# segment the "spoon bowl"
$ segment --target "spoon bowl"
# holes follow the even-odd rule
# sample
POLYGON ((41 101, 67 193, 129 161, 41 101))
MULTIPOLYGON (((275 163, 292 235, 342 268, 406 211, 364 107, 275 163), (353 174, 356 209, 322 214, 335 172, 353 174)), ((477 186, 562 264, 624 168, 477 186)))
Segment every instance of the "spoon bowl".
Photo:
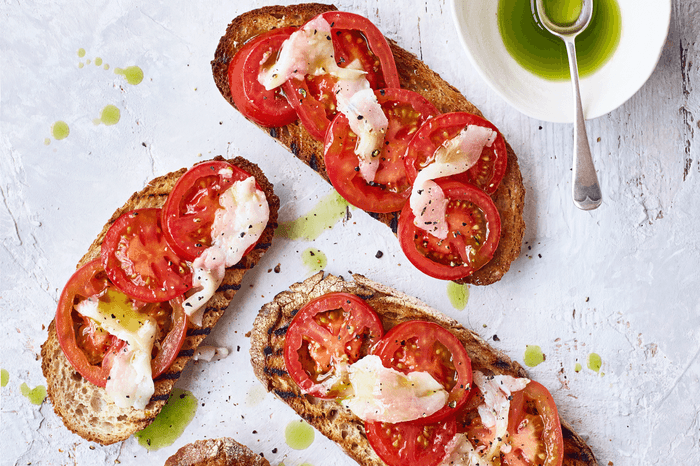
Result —
POLYGON ((536 0, 536 11, 543 26, 552 34, 560 38, 565 42, 569 63, 575 108, 574 145, 572 180, 572 192, 574 204, 581 210, 591 210, 597 208, 602 202, 602 196, 591 154, 586 131, 579 85, 578 68, 576 59, 575 38, 589 25, 593 11, 593 0, 581 0, 582 4, 581 12, 576 20, 570 24, 557 24, 549 18, 544 5, 545 0, 536 0))

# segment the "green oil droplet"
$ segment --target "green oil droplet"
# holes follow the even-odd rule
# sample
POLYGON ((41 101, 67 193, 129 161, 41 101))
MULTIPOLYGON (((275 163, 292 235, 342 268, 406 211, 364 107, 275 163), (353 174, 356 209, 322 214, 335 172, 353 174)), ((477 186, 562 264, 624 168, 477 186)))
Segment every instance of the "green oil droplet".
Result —
MULTIPOLYGON (((544 29, 532 8, 534 0, 498 0, 498 24, 503 43, 510 54, 523 68, 543 78, 553 80, 570 80, 568 60, 564 42, 544 29)), ((616 0, 597 0, 589 26, 576 39, 577 62, 580 76, 584 77, 592 74, 601 68, 614 53, 620 41, 622 24, 619 7, 616 0)), ((559 17, 575 13, 575 0, 549 0, 559 4, 570 3, 574 6, 559 17)))
POLYGON ((142 70, 137 66, 130 66, 124 69, 120 68, 115 68, 114 73, 120 75, 124 76, 129 84, 133 85, 137 85, 142 82, 144 76, 142 70))
POLYGON ((303 463, 299 466, 314 466, 310 463, 304 462, 306 463, 303 463))
POLYGON ((199 401, 193 396, 191 392, 175 388, 166 404, 150 425, 141 431, 134 434, 140 445, 151 451, 159 449, 173 444, 183 433, 187 425, 191 422, 195 415, 199 401))
POLYGON ((303 450, 309 447, 313 443, 315 434, 314 429, 309 424, 304 421, 293 421, 286 426, 285 433, 285 439, 288 446, 295 450, 303 450))
POLYGON ((109 126, 117 124, 120 120, 120 110, 115 106, 110 104, 104 107, 101 112, 100 118, 93 120, 93 124, 97 125, 101 123, 109 126))
POLYGON ((86 61, 86 65, 87 63, 88 65, 91 64, 91 59, 87 59, 86 61))
POLYGON ((349 205, 335 190, 320 200, 316 206, 305 215, 292 221, 280 223, 275 233, 278 236, 294 240, 299 239, 310 241, 319 237, 323 231, 333 227, 337 222, 345 217, 349 205))
POLYGON ((110 66, 109 64, 104 64, 103 69, 105 70, 109 70, 110 66))
POLYGON ((44 145, 48 145, 46 146, 50 145, 51 140, 49 139, 51 138, 45 138, 44 141, 44 145))
POLYGON ((82 58, 83 57, 85 56, 86 52, 84 48, 80 48, 77 52, 78 57, 82 58))
POLYGON ((448 297, 450 301, 454 308, 458 310, 462 310, 466 307, 469 297, 469 289, 466 284, 462 285, 458 284, 454 282, 449 282, 447 285, 447 291, 448 297))
POLYGON ((21 383, 20 390, 23 396, 27 397, 32 404, 37 405, 41 405, 47 396, 47 392, 45 386, 40 385, 34 388, 35 389, 30 389, 26 383, 21 383))
POLYGON ((101 66, 103 62, 102 58, 98 57, 96 57, 94 62, 96 66, 101 66))
POLYGON ((588 365, 587 363, 588 368, 596 372, 599 372, 601 368, 602 364, 602 360, 600 356, 599 355, 595 353, 590 353, 588 359, 588 365))
POLYGON ((540 347, 536 345, 527 345, 524 355, 524 363, 529 367, 534 367, 540 364, 545 360, 545 356, 542 351, 540 347))
POLYGON ((53 137, 57 140, 65 139, 69 135, 70 131, 68 124, 63 121, 57 121, 52 125, 52 129, 51 129, 53 137))
POLYGON ((546 14, 550 19, 553 22, 558 25, 564 26, 573 24, 580 16, 582 9, 582 0, 545 0, 544 5, 546 14))
POLYGON ((582 367, 580 363, 576 363, 575 368, 575 372, 579 373, 582 369, 582 367))
POLYGON ((84 68, 84 63, 80 62, 78 65, 79 70, 80 69, 84 68))
POLYGON ((9 373, 6 369, 2 369, 1 371, 0 369, 0 386, 4 387, 8 385, 9 379, 9 373))
POLYGON ((302 260, 306 268, 312 273, 318 272, 322 270, 326 267, 327 263, 327 258, 325 254, 321 251, 317 249, 313 248, 309 248, 302 252, 302 260))

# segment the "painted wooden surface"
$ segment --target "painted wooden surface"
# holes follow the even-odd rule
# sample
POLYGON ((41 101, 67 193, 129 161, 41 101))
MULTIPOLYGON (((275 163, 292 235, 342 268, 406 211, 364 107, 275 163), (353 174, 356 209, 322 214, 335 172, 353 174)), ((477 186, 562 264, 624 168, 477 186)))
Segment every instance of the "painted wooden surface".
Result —
POLYGON ((77 262, 111 213, 151 178, 215 155, 244 155, 268 172, 282 201, 281 221, 296 219, 330 192, 327 184, 246 121, 222 99, 211 80, 209 62, 230 18, 267 3, 252 0, 154 3, 125 2, 61 3, 22 0, 0 4, 0 192, 3 201, 0 207, 0 307, 2 311, 0 367, 7 371, 8 383, 1 388, 0 464, 160 464, 181 445, 205 437, 231 436, 269 458, 273 464, 353 464, 333 445, 318 436, 309 450, 295 451, 285 445, 283 429, 295 416, 272 396, 263 394, 249 367, 247 333, 258 309, 293 282, 307 277, 300 253, 312 246, 327 255, 329 273, 358 272, 414 295, 461 321, 521 363, 527 345, 540 345, 547 359, 528 373, 551 389, 563 417, 587 438, 601 465, 700 464, 700 232, 700 0, 674 0, 670 31, 657 68, 645 86, 619 109, 587 124, 605 200, 601 209, 588 213, 576 210, 570 199, 572 127, 532 120, 511 109, 480 79, 461 50, 446 1, 340 1, 338 7, 370 17, 387 36, 414 53, 474 102, 500 129, 517 152, 527 191, 525 214, 527 225, 522 254, 502 281, 488 287, 469 287, 470 299, 464 311, 451 306, 444 283, 425 279, 409 267, 391 233, 357 211, 312 242, 280 240, 247 279, 226 316, 206 343, 230 348, 232 355, 218 362, 192 364, 177 385, 194 393, 200 404, 194 420, 173 445, 150 453, 133 438, 109 448, 91 444, 66 431, 48 401, 34 406, 22 392, 45 384, 38 356, 61 289, 77 262), (107 103, 120 108, 121 120, 114 126, 92 124, 107 103), (144 70, 144 81, 132 87, 113 70, 136 64, 144 70), (68 122, 71 134, 63 141, 51 138, 51 125, 59 119, 68 122), (599 353, 603 363, 599 374, 585 367, 589 353, 599 353), (97 56, 111 67, 94 66, 97 56))

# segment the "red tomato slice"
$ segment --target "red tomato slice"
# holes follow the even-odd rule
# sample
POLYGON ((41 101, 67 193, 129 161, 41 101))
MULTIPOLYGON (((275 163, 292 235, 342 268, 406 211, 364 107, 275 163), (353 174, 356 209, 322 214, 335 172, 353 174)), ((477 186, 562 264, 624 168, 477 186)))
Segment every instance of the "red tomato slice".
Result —
POLYGON ((196 165, 186 172, 178 181, 171 192, 162 210, 162 219, 163 231, 168 244, 178 256, 191 262, 205 250, 212 245, 211 228, 214 221, 216 212, 220 208, 219 196, 228 189, 237 181, 245 180, 252 175, 245 171, 225 161, 210 161, 196 165))
POLYGON ((280 127, 296 121, 297 117, 295 110, 290 106, 280 88, 267 91, 257 78, 263 68, 272 66, 283 43, 297 28, 293 27, 285 27, 264 33, 250 40, 239 50, 230 62, 228 72, 229 86, 232 98, 237 108, 245 117, 262 126, 271 127, 280 127))
POLYGON ((60 297, 56 314, 55 324, 58 341, 66 357, 73 367, 87 380, 97 386, 104 387, 106 383, 112 363, 114 357, 123 344, 122 340, 116 340, 112 338, 110 342, 98 350, 94 345, 90 346, 79 345, 79 338, 82 333, 84 321, 82 317, 73 315, 73 307, 75 302, 89 297, 104 291, 110 284, 98 258, 88 263, 76 271, 65 286, 60 297))
POLYGON ((404 207, 399 218, 398 235, 400 245, 405 255, 414 266, 424 273, 435 278, 447 280, 454 280, 468 276, 490 261, 498 245, 500 237, 501 225, 499 213, 490 197, 479 189, 473 186, 454 181, 443 181, 439 184, 449 201, 446 214, 449 231, 447 238, 442 240, 414 225, 415 217, 408 202, 404 207))
POLYGON ((408 321, 395 326, 382 338, 371 352, 381 358, 384 366, 405 373, 416 371, 427 372, 449 392, 448 402, 443 408, 428 417, 411 422, 426 424, 439 421, 453 415, 467 400, 472 382, 471 361, 464 347, 453 334, 438 324, 424 321, 408 321))
POLYGON ((443 114, 429 121, 418 131, 408 147, 405 159, 406 170, 409 180, 413 183, 419 171, 432 162, 436 149, 446 141, 456 136, 468 125, 475 125, 489 128, 498 132, 498 135, 490 147, 484 147, 480 158, 474 166, 467 171, 444 179, 452 179, 476 186, 490 194, 494 193, 505 173, 507 166, 507 153, 504 138, 492 123, 478 116, 463 112, 443 114))
POLYGON ((347 375, 342 368, 355 362, 368 353, 368 349, 378 341, 383 334, 383 327, 375 311, 360 298, 349 293, 330 293, 311 301, 301 308, 292 321, 285 337, 284 357, 288 373, 303 391, 317 397, 329 399, 336 398, 342 391, 347 382, 347 375))
MULTIPOLYGON (((64 288, 60 297, 55 320, 58 341, 69 362, 85 379, 97 386, 105 387, 114 359, 124 342, 102 330, 90 319, 82 316, 74 310, 74 306, 80 301, 104 292, 111 285, 103 268, 99 258, 87 264, 74 273, 64 288)), ((170 366, 177 356, 186 336, 187 320, 181 305, 182 298, 176 298, 169 306, 168 302, 148 304, 139 311, 155 318, 159 331, 156 338, 159 343, 154 346, 154 357, 151 364, 154 379, 170 366)))
MULTIPOLYGON (((564 454, 562 432, 555 403, 546 388, 537 382, 530 381, 524 390, 512 393, 508 422, 511 450, 507 453, 500 452, 500 463, 509 466, 561 466, 564 454)), ((464 432, 472 445, 477 449, 482 445, 489 447, 494 439, 494 432, 482 424, 477 408, 483 401, 483 394, 475 387, 473 396, 457 417, 457 432, 464 432)))
POLYGON ((102 264, 110 280, 114 285, 133 299, 145 302, 159 302, 168 300, 184 294, 192 285, 192 272, 187 263, 175 254, 168 245, 161 227, 161 209, 150 208, 131 211, 124 214, 116 220, 107 232, 101 248, 102 264))
POLYGON ((379 155, 380 161, 379 168, 373 181, 368 184, 359 172, 359 161, 355 151, 357 136, 351 131, 347 117, 341 113, 337 115, 326 133, 324 153, 326 170, 331 182, 342 197, 355 206, 370 212, 392 212, 400 210, 410 195, 411 184, 407 178, 404 166, 403 156, 412 137, 427 120, 439 114, 435 106, 419 94, 405 89, 389 88, 374 92, 388 120, 388 125, 384 144, 379 155))
POLYGON ((514 393, 509 414, 509 424, 508 429, 510 433, 512 449, 509 453, 503 455, 504 464, 511 466, 522 464, 528 465, 561 466, 564 454, 563 436, 556 405, 549 391, 542 385, 537 382, 530 381, 524 390, 514 393))
MULTIPOLYGON (((400 88, 400 83, 393 55, 386 39, 373 23, 366 18, 353 13, 332 11, 321 14, 330 25, 337 66, 345 67, 357 57, 367 73, 366 77, 373 89, 388 88, 400 88)), ((309 133, 319 141, 323 141, 326 131, 337 111, 337 104, 333 90, 337 78, 327 75, 309 76, 304 80, 290 79, 282 86, 291 105, 296 111, 302 123, 309 133)))
POLYGON ((365 428, 369 443, 380 458, 389 466, 434 466, 440 463, 445 457, 447 453, 446 448, 456 433, 456 422, 454 416, 440 422, 431 424, 418 423, 414 421, 395 424, 376 422, 365 422, 365 428))

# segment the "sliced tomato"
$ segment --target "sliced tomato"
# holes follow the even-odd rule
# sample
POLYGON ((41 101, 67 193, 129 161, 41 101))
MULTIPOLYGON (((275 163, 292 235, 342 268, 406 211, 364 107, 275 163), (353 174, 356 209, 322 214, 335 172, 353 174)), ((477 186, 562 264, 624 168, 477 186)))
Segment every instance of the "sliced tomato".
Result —
POLYGON ((452 417, 445 420, 431 424, 418 423, 414 421, 395 424, 376 422, 365 422, 365 428, 369 443, 380 458, 389 466, 434 466, 440 463, 445 457, 447 453, 446 447, 455 435, 456 429, 456 420, 452 417))
MULTIPOLYGON (((55 320, 58 341, 69 362, 85 379, 97 386, 105 387, 115 357, 125 342, 111 335, 100 327, 92 319, 82 316, 73 307, 84 299, 103 294, 111 285, 99 258, 82 267, 69 279, 60 297, 55 320)), ((169 302, 146 304, 135 302, 135 306, 142 306, 139 311, 154 318, 158 327, 151 365, 153 378, 161 374, 173 363, 186 337, 187 319, 182 306, 182 297, 169 302)))
POLYGON ((271 127, 282 127, 297 120, 296 112, 287 101, 280 88, 268 90, 257 80, 261 70, 272 66, 283 43, 297 28, 293 27, 287 27, 269 31, 250 40, 238 51, 229 64, 228 72, 229 86, 232 98, 237 108, 245 117, 262 126, 271 127))
POLYGON ((524 390, 514 393, 509 413, 509 424, 508 429, 510 433, 512 449, 509 453, 503 455, 504 464, 514 466, 522 464, 527 465, 560 466, 563 460, 564 452, 563 437, 556 405, 549 391, 542 385, 537 382, 530 381, 524 390))
POLYGON ((467 400, 472 382, 471 361, 464 347, 452 333, 436 323, 415 320, 402 323, 391 329, 379 342, 371 352, 381 358, 384 366, 406 373, 416 371, 427 372, 447 390, 449 395, 447 404, 434 414, 413 422, 426 423, 436 422, 453 415, 467 400))
POLYGON ((337 115, 326 133, 324 156, 326 170, 331 182, 342 197, 355 206, 370 212, 392 212, 400 210, 410 195, 411 184, 406 175, 403 158, 408 143, 421 126, 429 119, 440 114, 433 104, 419 94, 405 89, 390 88, 374 91, 377 99, 388 119, 388 125, 381 151, 376 157, 381 161, 374 180, 368 183, 360 174, 358 157, 355 151, 357 137, 351 130, 347 117, 341 113, 337 115))
POLYGON ((436 149, 441 146, 448 140, 454 138, 468 125, 475 125, 489 128, 499 133, 490 147, 484 147, 480 158, 475 165, 466 172, 446 178, 452 179, 474 185, 490 194, 495 192, 506 171, 507 165, 507 152, 504 138, 495 126, 490 122, 478 116, 464 112, 455 112, 441 115, 429 121, 418 131, 410 143, 406 152, 405 160, 406 170, 409 180, 413 183, 419 171, 433 162, 436 149))
POLYGON ((169 196, 162 210, 162 221, 165 237, 169 245, 178 256, 191 262, 205 250, 212 245, 211 228, 216 216, 216 212, 220 207, 219 196, 233 185, 237 181, 245 180, 252 175, 242 169, 224 161, 210 161, 196 165, 186 172, 178 181, 169 196))
POLYGON ((369 350, 383 335, 383 327, 376 312, 359 297, 346 293, 330 293, 311 301, 301 308, 292 321, 285 336, 284 357, 288 373, 303 391, 316 397, 329 399, 337 397, 344 389, 348 381, 345 368, 367 354, 369 350))
POLYGON ((166 241, 161 225, 161 209, 150 208, 131 211, 124 214, 116 220, 107 232, 101 248, 102 264, 111 282, 131 298, 145 302, 159 302, 168 300, 184 294, 192 285, 192 272, 188 264, 174 253, 166 241))
POLYGON ((411 263, 422 272, 434 278, 449 280, 454 280, 468 276, 490 261, 496 250, 500 238, 501 224, 498 210, 489 196, 474 186, 454 181, 442 181, 438 183, 449 200, 446 212, 446 219, 449 231, 446 239, 440 239, 413 224, 415 217, 408 202, 404 207, 399 218, 398 237, 402 250, 411 263))
MULTIPOLYGON (((555 403, 546 388, 537 382, 530 381, 524 390, 512 393, 508 418, 509 443, 511 447, 508 453, 500 452, 500 464, 511 466, 561 466, 564 454, 562 432, 555 403)), ((478 450, 482 446, 489 448, 494 440, 495 433, 491 429, 484 426, 477 410, 479 404, 483 403, 483 396, 478 388, 474 388, 475 395, 457 415, 457 432, 464 432, 474 448, 478 450)))
POLYGON ((84 334, 89 327, 81 316, 74 316, 73 305, 79 301, 103 292, 110 285, 99 258, 88 263, 76 271, 71 277, 65 286, 60 296, 55 319, 55 325, 58 341, 66 357, 72 366, 87 380, 97 386, 104 387, 114 358, 123 345, 123 341, 111 338, 108 344, 98 346, 86 343, 92 343, 92 339, 84 334))
MULTIPOLYGON (((386 39, 373 23, 366 18, 353 13, 333 11, 321 15, 331 26, 331 37, 338 66, 345 67, 356 59, 367 73, 366 77, 373 89, 388 88, 400 88, 400 82, 393 55, 386 39)), ((312 136, 320 141, 324 141, 326 131, 337 111, 337 103, 333 89, 337 81, 335 77, 326 74, 317 76, 308 75, 304 80, 290 79, 282 86, 291 105, 296 111, 303 125, 312 136)))

